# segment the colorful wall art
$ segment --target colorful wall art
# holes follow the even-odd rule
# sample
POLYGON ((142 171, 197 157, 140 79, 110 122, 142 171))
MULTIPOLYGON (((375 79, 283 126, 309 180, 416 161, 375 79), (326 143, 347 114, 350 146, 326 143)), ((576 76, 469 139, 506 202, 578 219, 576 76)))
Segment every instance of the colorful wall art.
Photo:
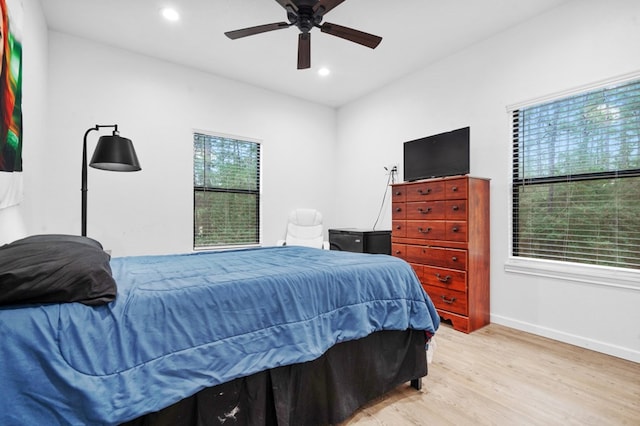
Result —
POLYGON ((22 170, 22 50, 23 4, 21 0, 0 0, 1 18, 0 23, 0 116, 0 209, 17 204, 21 201, 23 181, 22 170))

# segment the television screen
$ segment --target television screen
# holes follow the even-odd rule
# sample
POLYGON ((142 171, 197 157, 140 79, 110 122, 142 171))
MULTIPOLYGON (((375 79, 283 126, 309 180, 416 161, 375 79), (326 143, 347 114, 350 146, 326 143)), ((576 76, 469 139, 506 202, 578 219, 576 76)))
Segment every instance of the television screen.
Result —
POLYGON ((404 142, 404 181, 412 181, 421 179, 468 174, 470 165, 469 144, 471 128, 467 127, 411 141, 404 142))

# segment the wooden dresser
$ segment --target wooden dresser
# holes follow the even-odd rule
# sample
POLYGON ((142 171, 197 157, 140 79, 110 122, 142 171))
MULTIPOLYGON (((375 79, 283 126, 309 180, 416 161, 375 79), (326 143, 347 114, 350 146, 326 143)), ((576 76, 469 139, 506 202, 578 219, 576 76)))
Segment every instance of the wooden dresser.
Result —
POLYGON ((490 219, 489 180, 466 176, 446 177, 392 185, 392 254, 405 260, 411 264, 442 318, 450 321, 455 329, 468 333, 490 323, 490 219))

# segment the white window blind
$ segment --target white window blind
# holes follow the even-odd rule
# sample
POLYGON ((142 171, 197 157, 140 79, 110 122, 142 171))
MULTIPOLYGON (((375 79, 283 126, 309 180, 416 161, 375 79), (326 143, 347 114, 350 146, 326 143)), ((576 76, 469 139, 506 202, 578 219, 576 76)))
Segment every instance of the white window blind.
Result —
POLYGON ((194 248, 240 245, 252 245, 259 244, 260 234, 260 144, 256 142, 241 140, 225 136, 220 136, 198 133, 194 133, 194 248))
POLYGON ((513 255, 517 256, 627 268, 640 269, 640 81, 632 81, 513 111, 513 211, 513 255))

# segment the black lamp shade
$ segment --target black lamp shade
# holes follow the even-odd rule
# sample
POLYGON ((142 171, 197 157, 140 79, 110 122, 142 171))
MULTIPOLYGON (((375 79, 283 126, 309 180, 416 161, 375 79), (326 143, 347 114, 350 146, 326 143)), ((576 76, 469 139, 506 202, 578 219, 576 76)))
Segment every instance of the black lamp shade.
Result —
POLYGON ((113 171, 137 171, 141 170, 139 162, 131 140, 117 135, 109 135, 107 136, 101 136, 91 159, 90 166, 94 168, 113 171))

